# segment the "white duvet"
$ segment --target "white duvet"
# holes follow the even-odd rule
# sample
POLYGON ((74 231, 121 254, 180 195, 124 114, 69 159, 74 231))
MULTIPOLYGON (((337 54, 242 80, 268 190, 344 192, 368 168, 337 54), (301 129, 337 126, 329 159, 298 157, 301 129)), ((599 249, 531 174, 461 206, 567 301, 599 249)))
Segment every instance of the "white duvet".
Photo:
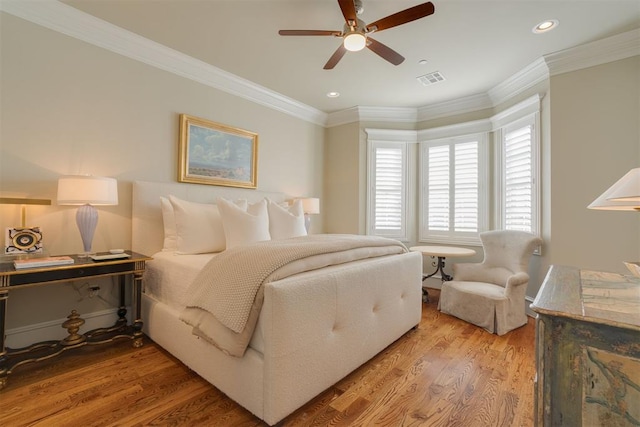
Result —
POLYGON ((239 357, 243 355, 250 340, 262 306, 264 284, 304 272, 353 261, 406 252, 405 245, 395 240, 373 236, 343 235, 316 235, 287 239, 267 241, 226 250, 208 262, 193 281, 187 294, 187 306, 180 318, 193 327, 193 333, 207 340, 228 354, 239 357))

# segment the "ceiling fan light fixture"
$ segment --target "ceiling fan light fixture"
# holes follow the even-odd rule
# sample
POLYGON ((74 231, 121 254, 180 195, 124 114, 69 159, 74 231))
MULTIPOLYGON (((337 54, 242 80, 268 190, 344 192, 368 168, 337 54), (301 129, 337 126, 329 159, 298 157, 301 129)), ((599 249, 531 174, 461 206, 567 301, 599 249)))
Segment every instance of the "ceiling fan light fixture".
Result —
POLYGON ((359 51, 363 49, 366 45, 366 39, 365 35, 359 32, 355 31, 349 33, 344 36, 343 42, 344 48, 350 51, 359 51))

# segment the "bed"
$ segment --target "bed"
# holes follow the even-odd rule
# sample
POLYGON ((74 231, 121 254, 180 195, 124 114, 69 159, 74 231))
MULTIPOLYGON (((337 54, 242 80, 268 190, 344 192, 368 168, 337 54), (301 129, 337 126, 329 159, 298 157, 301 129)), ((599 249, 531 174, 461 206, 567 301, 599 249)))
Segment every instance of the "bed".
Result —
MULTIPOLYGON (((194 333, 195 328, 181 319, 189 302, 188 290, 215 258, 225 254, 216 252, 181 255, 166 249, 165 228, 160 200, 169 196, 193 203, 212 203, 219 197, 229 200, 246 200, 252 204, 267 199, 278 205, 286 200, 286 195, 243 189, 172 183, 137 182, 133 183, 132 228, 132 250, 154 257, 147 263, 142 301, 142 316, 145 334, 206 380, 269 425, 274 425, 371 358, 418 324, 421 318, 421 293, 422 259, 419 253, 403 251, 387 255, 375 251, 373 256, 314 268, 310 271, 299 270, 282 277, 275 275, 261 287, 261 305, 258 309, 255 323, 245 349, 238 355, 233 356, 222 346, 194 333)), ((230 253, 239 248, 228 248, 226 252, 230 253)))

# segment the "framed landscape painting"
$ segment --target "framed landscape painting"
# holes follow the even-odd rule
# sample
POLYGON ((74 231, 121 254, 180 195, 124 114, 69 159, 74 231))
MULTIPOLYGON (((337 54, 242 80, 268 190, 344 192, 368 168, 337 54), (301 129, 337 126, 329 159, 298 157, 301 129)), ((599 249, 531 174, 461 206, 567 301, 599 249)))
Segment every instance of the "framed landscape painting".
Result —
POLYGON ((250 188, 257 188, 257 168, 258 134, 184 114, 180 114, 179 160, 179 182, 250 188))

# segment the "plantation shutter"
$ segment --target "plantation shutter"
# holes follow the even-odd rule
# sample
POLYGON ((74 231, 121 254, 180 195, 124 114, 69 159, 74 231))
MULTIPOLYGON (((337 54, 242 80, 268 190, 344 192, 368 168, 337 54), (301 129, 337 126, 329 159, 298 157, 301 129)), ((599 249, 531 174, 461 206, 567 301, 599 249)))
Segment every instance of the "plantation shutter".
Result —
POLYGON ((533 126, 529 125, 505 132, 504 139, 504 229, 533 232, 533 177, 532 146, 533 126))
POLYGON ((455 191, 454 222, 456 232, 477 232, 479 220, 479 162, 478 143, 475 141, 471 142, 461 143, 455 145, 455 180, 454 187, 455 191))
POLYGON ((428 205, 427 209, 428 215, 428 229, 435 231, 449 231, 450 227, 450 201, 451 197, 450 190, 450 145, 442 145, 429 147, 428 152, 428 205))
POLYGON ((459 137, 425 142, 422 146, 422 169, 423 197, 421 213, 419 240, 440 243, 478 243, 478 233, 486 228, 486 197, 486 164, 486 136, 481 133, 459 137))
POLYGON ((400 238, 406 238, 406 209, 405 205, 406 199, 407 174, 406 165, 406 144, 394 144, 374 143, 373 149, 372 204, 373 210, 371 214, 372 234, 400 238))

